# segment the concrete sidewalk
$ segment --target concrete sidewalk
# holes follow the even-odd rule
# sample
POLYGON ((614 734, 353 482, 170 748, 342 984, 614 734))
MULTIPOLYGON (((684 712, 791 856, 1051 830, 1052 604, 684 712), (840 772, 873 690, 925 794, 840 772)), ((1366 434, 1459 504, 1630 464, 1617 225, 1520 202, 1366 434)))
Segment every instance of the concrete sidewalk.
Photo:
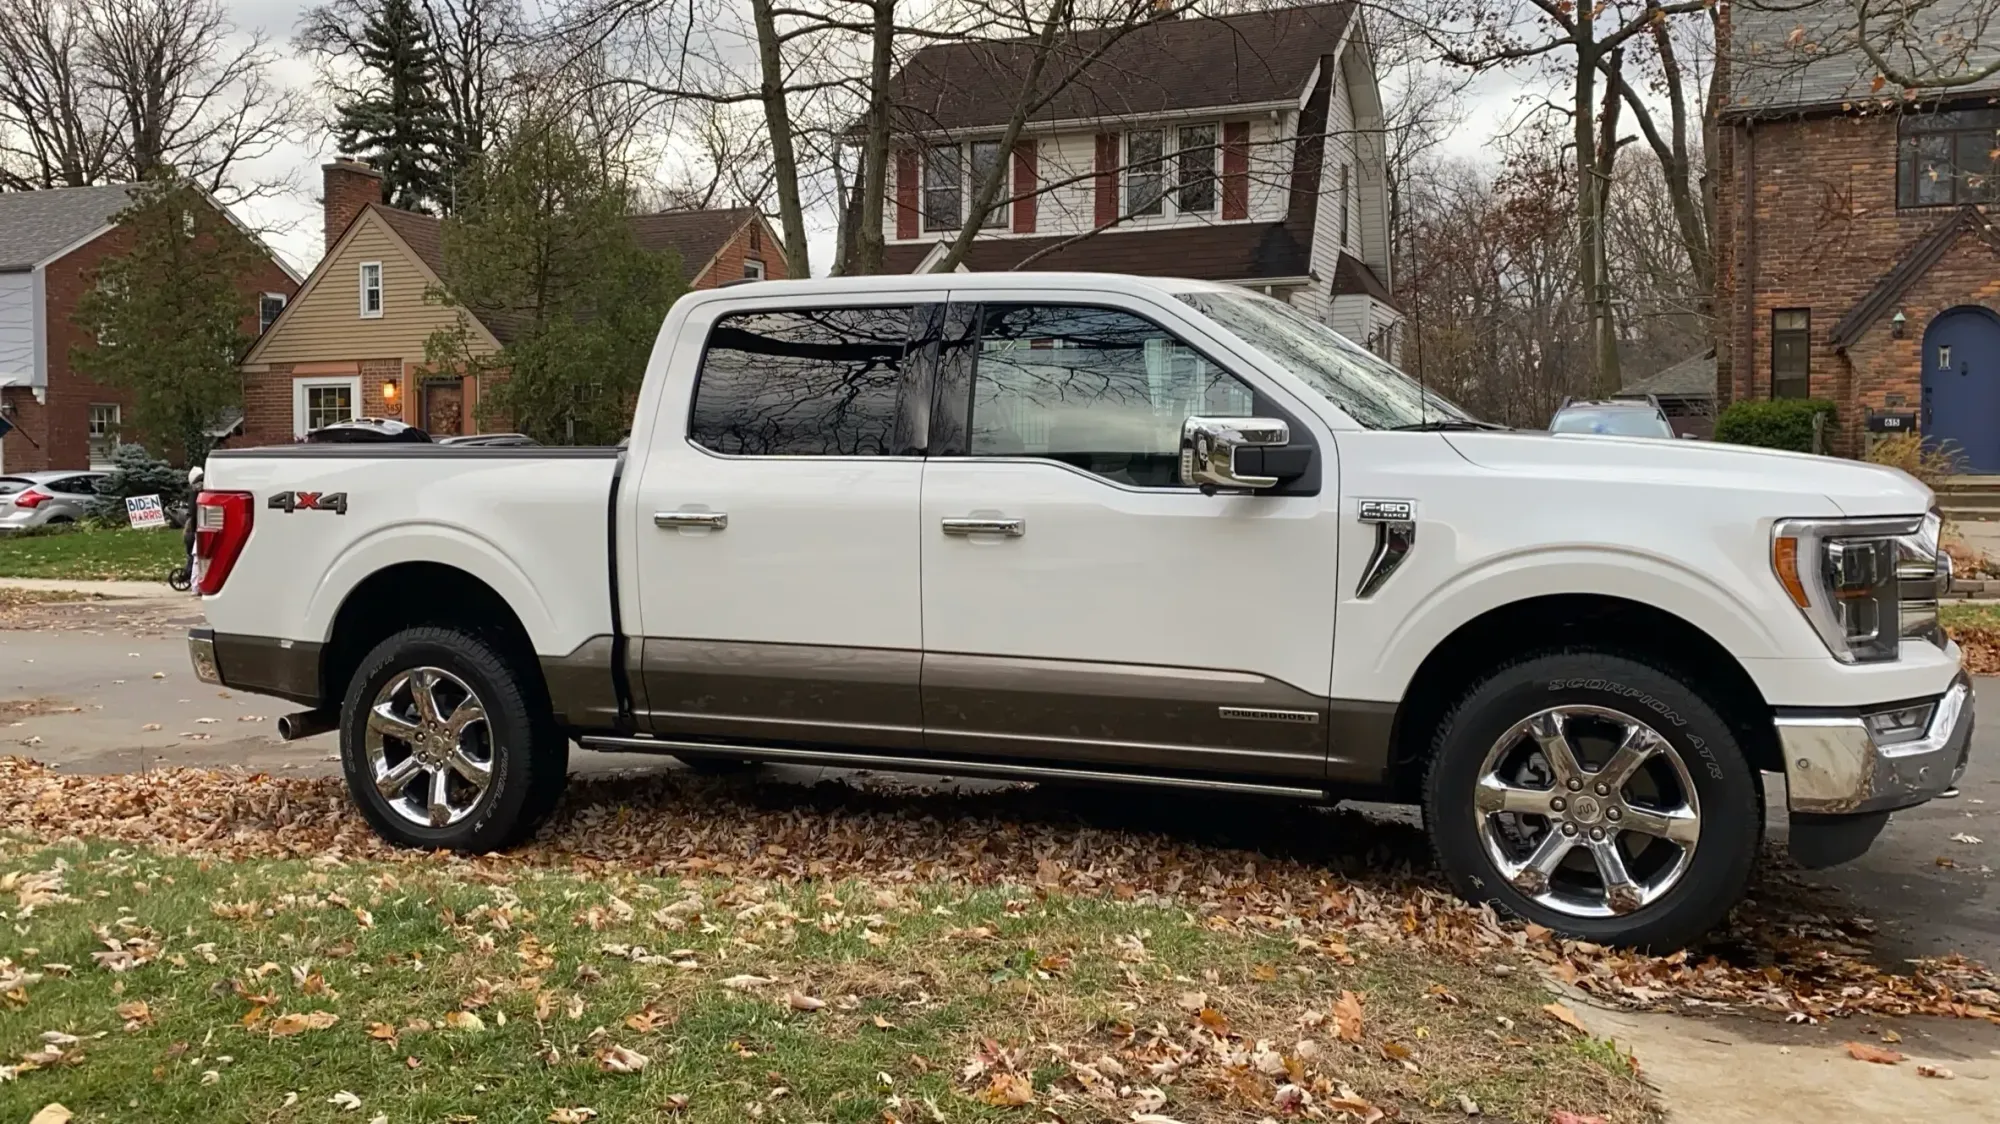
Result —
POLYGON ((112 598, 195 598, 193 594, 176 592, 164 582, 150 581, 113 581, 17 578, 0 578, 0 588, 40 591, 66 592, 112 598))

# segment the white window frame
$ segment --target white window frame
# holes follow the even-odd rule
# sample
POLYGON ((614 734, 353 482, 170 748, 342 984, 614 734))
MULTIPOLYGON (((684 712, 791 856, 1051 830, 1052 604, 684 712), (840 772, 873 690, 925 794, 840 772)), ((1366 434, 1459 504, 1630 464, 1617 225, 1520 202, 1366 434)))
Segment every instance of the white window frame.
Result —
POLYGON ((1221 157, 1225 141, 1224 121, 1204 119, 1166 121, 1149 127, 1130 128, 1119 134, 1118 198, 1122 225, 1177 224, 1194 218, 1207 223, 1221 223, 1224 176, 1221 157), (1212 150, 1212 206, 1200 211, 1183 212, 1179 207, 1180 135, 1182 128, 1212 128, 1215 141, 1212 150), (1134 167, 1130 152, 1130 137, 1136 133, 1157 133, 1161 135, 1162 149, 1158 165, 1162 189, 1160 212, 1152 214, 1130 214, 1129 209, 1129 176, 1134 167))
POLYGON ((309 390, 316 388, 345 387, 350 388, 352 408, 350 418, 363 416, 362 382, 359 374, 348 376, 322 376, 294 378, 294 436, 302 438, 309 432, 308 421, 309 390))
POLYGON ((743 273, 745 278, 761 280, 766 278, 766 266, 762 260, 749 258, 745 258, 743 262, 743 273))
POLYGON ((358 304, 360 317, 366 319, 382 318, 386 306, 385 287, 382 262, 377 261, 360 262, 358 273, 358 304), (371 311, 368 306, 370 269, 374 271, 374 291, 376 298, 376 307, 371 311))
POLYGON ((261 292, 259 296, 259 303, 260 335, 271 327, 282 314, 289 302, 287 295, 281 292, 261 292), (264 323, 262 315, 264 302, 270 300, 276 300, 278 304, 278 315, 273 316, 269 323, 264 323))
MULTIPOLYGON (((999 145, 999 138, 986 137, 961 142, 934 144, 920 150, 918 176, 919 214, 923 235, 954 234, 970 221, 973 202, 977 191, 972 158, 972 147, 977 144, 999 145), (957 149, 959 175, 959 205, 957 223, 948 227, 931 225, 928 207, 928 178, 929 158, 934 151, 957 149)), ((1013 154, 1002 147, 998 154, 1003 175, 993 206, 978 229, 981 235, 1008 232, 1011 228, 1011 199, 1013 192, 1013 154)))
POLYGON ((107 468, 111 465, 110 456, 116 449, 122 429, 122 406, 118 403, 94 403, 89 403, 89 413, 87 417, 87 453, 96 453, 95 447, 100 438, 108 437, 110 441, 102 460, 93 455, 87 457, 93 470, 107 468), (109 423, 103 434, 96 432, 97 412, 103 409, 110 410, 109 423))

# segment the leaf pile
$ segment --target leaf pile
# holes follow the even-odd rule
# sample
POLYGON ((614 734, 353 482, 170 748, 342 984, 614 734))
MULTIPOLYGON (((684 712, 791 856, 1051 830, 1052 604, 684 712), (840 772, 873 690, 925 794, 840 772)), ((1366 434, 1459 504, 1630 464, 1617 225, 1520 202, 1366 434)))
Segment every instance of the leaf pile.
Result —
MULTIPOLYGON (((1305 809, 1160 797, 1106 801, 1100 795, 1048 789, 917 795, 824 784, 809 789, 716 781, 678 772, 574 779, 559 815, 533 844, 504 855, 447 858, 468 872, 527 864, 781 882, 852 878, 878 885, 929 883, 1030 886, 1189 910, 1210 930, 1281 934, 1305 954, 1342 958, 1349 939, 1417 946, 1466 961, 1523 954, 1603 1000, 1639 1007, 1748 1006, 1812 1020, 1839 1016, 1929 1014, 2000 1021, 2000 982, 1980 965, 1956 957, 1919 961, 1909 973, 1887 972, 1870 961, 1865 922, 1838 924, 1796 902, 1761 899, 1738 909, 1722 949, 1649 956, 1556 937, 1536 926, 1513 925, 1455 899, 1434 875, 1417 830, 1305 809)), ((68 776, 23 758, 0 758, 0 821, 44 840, 94 836, 212 857, 438 862, 438 856, 387 847, 355 813, 339 781, 184 768, 114 776, 68 776)))

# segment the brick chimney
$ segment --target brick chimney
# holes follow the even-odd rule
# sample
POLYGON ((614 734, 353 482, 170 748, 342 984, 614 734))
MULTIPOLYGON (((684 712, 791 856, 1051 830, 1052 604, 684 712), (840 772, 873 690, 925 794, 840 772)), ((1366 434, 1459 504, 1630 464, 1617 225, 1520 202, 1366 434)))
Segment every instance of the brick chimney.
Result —
POLYGON ((341 155, 323 167, 323 203, 325 247, 329 251, 367 204, 382 202, 382 176, 365 161, 341 155))

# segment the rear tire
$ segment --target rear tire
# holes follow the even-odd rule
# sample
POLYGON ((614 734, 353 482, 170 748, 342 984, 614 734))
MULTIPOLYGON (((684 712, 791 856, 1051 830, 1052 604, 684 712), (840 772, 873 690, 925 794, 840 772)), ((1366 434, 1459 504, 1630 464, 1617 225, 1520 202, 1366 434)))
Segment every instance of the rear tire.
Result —
POLYGON ((1760 781, 1727 725, 1696 689, 1674 674, 1634 658, 1587 649, 1535 655, 1501 667, 1471 686, 1437 730, 1425 791, 1424 818, 1440 864, 1460 894, 1560 932, 1594 941, 1665 949, 1681 947, 1712 930, 1741 898, 1752 876, 1763 834, 1760 781))
POLYGON ((352 798, 377 834, 397 845, 479 852, 501 849, 530 838, 553 812, 567 783, 568 742, 531 680, 487 639, 451 628, 423 627, 402 631, 382 641, 363 659, 344 696, 340 729, 342 766, 352 798))

